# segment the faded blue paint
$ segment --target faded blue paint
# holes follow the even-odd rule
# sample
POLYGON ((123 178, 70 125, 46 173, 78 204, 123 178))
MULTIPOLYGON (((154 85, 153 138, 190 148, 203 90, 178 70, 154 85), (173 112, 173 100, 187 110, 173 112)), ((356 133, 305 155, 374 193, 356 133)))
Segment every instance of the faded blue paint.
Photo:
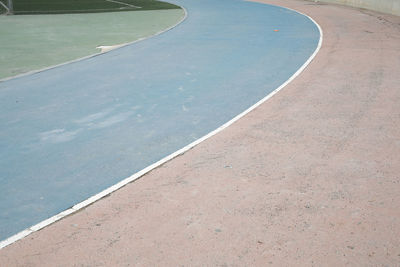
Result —
POLYGON ((0 83, 0 241, 26 228, 60 212, 116 183, 188 144, 218 127, 249 107, 286 81, 310 56, 317 47, 319 36, 318 28, 306 17, 287 9, 237 0, 179 0, 174 2, 188 8, 188 18, 181 24, 169 32, 106 54, 39 73, 0 83))

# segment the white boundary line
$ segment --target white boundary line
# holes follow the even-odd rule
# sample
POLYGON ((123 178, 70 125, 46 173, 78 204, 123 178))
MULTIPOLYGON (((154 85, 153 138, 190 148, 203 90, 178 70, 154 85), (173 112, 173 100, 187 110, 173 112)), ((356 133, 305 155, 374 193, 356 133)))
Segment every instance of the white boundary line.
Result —
POLYGON ((92 14, 104 12, 109 13, 115 11, 110 11, 110 9, 79 9, 75 10, 56 10, 48 11, 44 10, 26 11, 19 11, 24 13, 20 15, 57 15, 76 14, 83 14, 83 12, 91 13, 92 14), (64 13, 66 12, 71 12, 69 13, 64 13))
POLYGON ((124 5, 135 8, 143 8, 138 6, 137 6, 126 3, 113 0, 105 0, 105 1, 119 4, 124 5))
MULTIPOLYGON (((3 82, 14 79, 39 73, 45 71, 63 66, 69 64, 81 61, 95 57, 103 54, 112 51, 112 50, 109 51, 96 53, 91 55, 76 59, 59 64, 58 64, 40 69, 31 71, 13 76, 0 79, 0 83, 3 82)), ((177 26, 184 21, 187 17, 187 10, 182 6, 179 7, 182 8, 184 12, 184 17, 179 21, 175 24, 167 28, 152 35, 140 38, 134 41, 130 42, 120 45, 117 49, 136 43, 142 41, 169 31, 177 26)))
MULTIPOLYGON (((160 160, 114 185, 91 197, 58 214, 12 236, 7 239, 0 242, 0 249, 1 249, 23 238, 34 232, 38 231, 47 226, 81 209, 112 193, 126 185, 136 180, 147 173, 174 158, 185 153, 186 152, 207 139, 215 135, 231 125, 268 100, 292 81, 306 68, 315 57, 321 48, 323 39, 323 31, 317 22, 307 15, 289 8, 283 7, 305 16, 311 20, 317 27, 320 34, 320 38, 316 49, 310 57, 287 81, 249 108, 221 126, 206 135, 186 146, 160 160)), ((182 7, 185 12, 185 19, 187 15, 186 9, 182 7)))
POLYGON ((8 7, 0 1, 0 5, 4 7, 8 13, 10 11, 8 7))

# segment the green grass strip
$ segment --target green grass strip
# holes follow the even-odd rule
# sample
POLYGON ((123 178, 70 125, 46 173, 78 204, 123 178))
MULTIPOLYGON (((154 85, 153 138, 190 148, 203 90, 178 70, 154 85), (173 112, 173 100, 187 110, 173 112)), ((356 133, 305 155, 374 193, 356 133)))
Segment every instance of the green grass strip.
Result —
POLYGON ((160 10, 136 12, 106 13, 80 14, 46 15, 4 16, 0 16, 0 79, 59 64, 100 52, 96 47, 101 45, 105 46, 116 45, 131 42, 154 34, 175 24, 183 18, 185 12, 181 9, 172 9, 170 10, 160 10))

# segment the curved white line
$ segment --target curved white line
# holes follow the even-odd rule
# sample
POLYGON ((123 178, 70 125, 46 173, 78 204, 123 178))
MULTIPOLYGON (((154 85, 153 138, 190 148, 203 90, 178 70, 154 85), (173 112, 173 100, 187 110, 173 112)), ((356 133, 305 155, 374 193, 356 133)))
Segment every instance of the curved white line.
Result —
MULTIPOLYGON (((87 56, 69 61, 55 65, 54 65, 37 70, 35 70, 20 74, 13 76, 0 79, 0 82, 4 82, 9 80, 26 76, 38 73, 59 67, 69 64, 77 62, 91 58, 110 52, 111 50, 106 51, 97 53, 87 56)), ((138 42, 143 41, 171 30, 172 29, 176 27, 184 21, 187 17, 187 10, 182 6, 178 6, 183 9, 184 13, 184 15, 182 19, 175 24, 167 28, 152 35, 146 37, 140 38, 134 41, 122 44, 117 48, 113 49, 112 50, 118 49, 138 42)))
POLYGON ((105 1, 119 4, 124 5, 135 8, 142 8, 138 6, 137 6, 122 2, 113 0, 105 0, 105 1))
MULTIPOLYGON (((305 63, 286 81, 280 86, 249 108, 221 126, 206 135, 186 146, 156 162, 140 171, 112 186, 93 196, 54 216, 24 230, 16 234, 5 240, 0 242, 0 249, 1 249, 55 222, 77 211, 92 204, 98 200, 112 193, 126 185, 136 180, 147 173, 176 157, 183 154, 197 145, 220 132, 268 100, 292 81, 306 68, 315 57, 321 48, 323 39, 323 31, 317 22, 307 15, 295 10, 288 8, 282 7, 288 9, 307 17, 317 26, 320 34, 320 38, 317 47, 313 53, 305 63)), ((186 9, 182 7, 185 10, 185 19, 187 15, 186 9)))

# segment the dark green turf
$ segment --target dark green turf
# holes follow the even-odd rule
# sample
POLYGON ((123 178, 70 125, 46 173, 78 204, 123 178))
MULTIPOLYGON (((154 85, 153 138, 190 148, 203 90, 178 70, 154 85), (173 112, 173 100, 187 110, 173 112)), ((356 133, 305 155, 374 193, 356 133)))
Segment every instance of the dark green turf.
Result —
MULTIPOLYGON (((174 9, 179 8, 178 6, 171 4, 154 0, 112 0, 111 2, 106 0, 13 0, 14 6, 14 14, 54 14, 77 13, 105 12, 124 11, 154 10, 167 9, 174 9), (141 8, 137 8, 117 3, 115 2, 121 2, 139 7, 141 8)), ((6 12, 4 8, 0 6, 0 12, 6 12)), ((7 0, 0 0, 2 2, 7 5, 7 0)))

